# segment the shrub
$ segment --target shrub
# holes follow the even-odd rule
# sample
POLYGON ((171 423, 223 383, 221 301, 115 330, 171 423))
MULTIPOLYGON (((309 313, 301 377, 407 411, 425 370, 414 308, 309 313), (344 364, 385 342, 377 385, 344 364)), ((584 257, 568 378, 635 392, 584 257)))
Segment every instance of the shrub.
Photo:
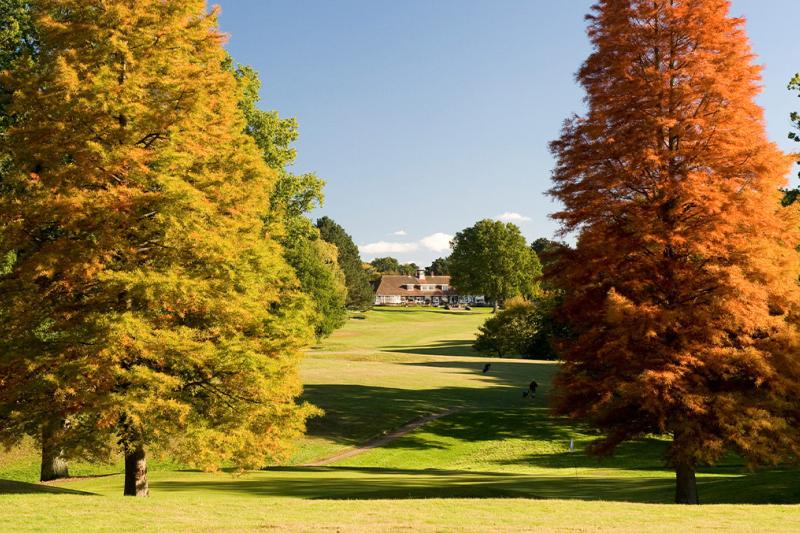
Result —
POLYGON ((558 296, 549 294, 531 301, 517 297, 508 300, 503 310, 489 318, 480 328, 474 347, 479 352, 498 356, 513 355, 542 358, 555 358, 555 353, 550 340, 558 326, 552 316, 558 296))

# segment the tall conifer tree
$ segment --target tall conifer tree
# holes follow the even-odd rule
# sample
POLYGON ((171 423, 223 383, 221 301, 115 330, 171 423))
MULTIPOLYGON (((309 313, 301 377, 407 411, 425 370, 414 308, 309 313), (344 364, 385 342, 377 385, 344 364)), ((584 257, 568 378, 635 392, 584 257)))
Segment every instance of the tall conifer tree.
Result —
POLYGON ((609 453, 620 442, 650 433, 672 436, 668 459, 676 471, 676 502, 698 503, 694 474, 697 465, 716 461, 727 449, 740 453, 751 464, 777 461, 800 451, 800 372, 794 314, 797 301, 797 213, 778 204, 791 162, 766 136, 762 111, 755 102, 761 79, 740 19, 730 18, 728 0, 602 0, 593 7, 588 34, 595 49, 577 75, 587 94, 588 113, 570 119, 552 149, 558 159, 551 194, 565 205, 555 216, 566 232, 577 232, 577 243, 563 276, 569 288, 561 311, 569 320, 573 336, 563 344, 557 408, 561 413, 587 418, 606 433, 592 450, 609 453))
POLYGON ((366 309, 371 306, 374 298, 367 271, 363 268, 363 264, 357 247, 348 233, 338 223, 325 216, 317 220, 316 224, 322 239, 336 247, 338 264, 344 275, 347 291, 346 306, 352 309, 366 309))
POLYGON ((6 191, 0 199, 0 256, 5 257, 0 283, 0 435, 6 442, 23 433, 35 433, 56 414, 73 422, 68 445, 95 457, 118 440, 125 454, 125 495, 147 495, 145 448, 162 448, 195 465, 212 469, 227 459, 242 467, 257 467, 284 450, 287 440, 300 432, 312 407, 297 404, 299 350, 310 338, 308 303, 278 245, 265 231, 264 219, 275 178, 244 129, 235 77, 221 66, 225 58, 215 12, 208 13, 205 1, 117 0, 39 0, 31 4, 40 38, 37 68, 20 59, 2 81, 16 91, 8 110, 16 117, 6 136, 16 172, 6 178, 6 191))

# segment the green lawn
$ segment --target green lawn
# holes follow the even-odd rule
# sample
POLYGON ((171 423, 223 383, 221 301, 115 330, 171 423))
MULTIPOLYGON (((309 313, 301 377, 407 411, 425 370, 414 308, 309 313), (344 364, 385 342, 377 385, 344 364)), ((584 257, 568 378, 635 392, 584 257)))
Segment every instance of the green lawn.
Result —
POLYGON ((797 470, 783 468, 749 473, 735 456, 699 476, 701 501, 715 504, 693 509, 671 505, 674 475, 662 466, 666 442, 655 438, 627 444, 613 457, 602 460, 586 457, 581 451, 594 437, 588 428, 551 416, 546 408, 550 380, 556 368, 554 362, 483 358, 470 349, 472 337, 488 311, 465 312, 424 309, 376 309, 355 320, 309 353, 303 367, 306 399, 326 410, 325 416, 310 421, 308 435, 298 443, 296 455, 287 464, 241 475, 187 471, 169 463, 151 463, 151 498, 144 501, 122 497, 121 465, 70 465, 74 474, 98 476, 46 485, 35 484, 38 462, 31 443, 0 456, 0 529, 163 530, 340 529, 362 531, 391 530, 452 530, 599 529, 675 531, 693 528, 743 531, 800 530, 800 477, 797 470), (324 467, 300 466, 377 437, 418 417, 452 408, 459 410, 389 444, 324 467), (522 391, 533 377, 542 385, 535 401, 522 398, 522 391), (481 373, 485 362, 491 362, 489 373, 481 373), (571 438, 577 450, 568 451, 571 438))

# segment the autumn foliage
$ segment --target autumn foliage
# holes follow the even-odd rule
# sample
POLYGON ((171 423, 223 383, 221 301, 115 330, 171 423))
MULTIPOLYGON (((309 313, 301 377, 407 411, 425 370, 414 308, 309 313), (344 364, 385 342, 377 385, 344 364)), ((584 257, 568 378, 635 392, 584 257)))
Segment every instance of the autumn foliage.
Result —
MULTIPOLYGON (((214 11, 208 14, 205 1, 40 0, 31 4, 40 40, 36 61, 20 59, 2 80, 14 92, 8 111, 16 118, 6 137, 15 171, 4 179, 4 193, 0 198, 0 253, 4 259, 0 288, 0 436, 8 443, 25 433, 34 434, 54 419, 72 421, 61 437, 63 443, 94 458, 121 442, 127 466, 142 474, 145 448, 167 451, 191 464, 212 469, 227 460, 241 467, 258 467, 284 450, 288 440, 299 433, 312 409, 294 401, 301 390, 297 372, 300 348, 311 338, 308 303, 277 242, 265 231, 264 220, 275 178, 245 130, 234 75, 222 66, 226 58, 214 11)), ((146 494, 145 479, 126 479, 126 494, 146 494)))
POLYGON ((593 451, 607 453, 621 442, 650 433, 672 436, 668 459, 677 472, 677 502, 697 503, 694 474, 697 465, 716 461, 727 449, 737 452, 751 464, 777 462, 800 452, 800 362, 796 321, 799 225, 796 209, 781 208, 780 199, 792 161, 767 139, 762 111, 755 102, 761 78, 740 19, 730 17, 728 0, 602 0, 593 7, 588 33, 594 49, 577 76, 585 91, 589 111, 566 122, 561 138, 551 144, 558 161, 551 194, 565 205, 555 216, 566 232, 577 232, 577 246, 566 254, 563 275, 568 287, 560 313, 569 320, 572 336, 562 341, 563 366, 557 380, 559 413, 588 419, 605 433, 593 451))

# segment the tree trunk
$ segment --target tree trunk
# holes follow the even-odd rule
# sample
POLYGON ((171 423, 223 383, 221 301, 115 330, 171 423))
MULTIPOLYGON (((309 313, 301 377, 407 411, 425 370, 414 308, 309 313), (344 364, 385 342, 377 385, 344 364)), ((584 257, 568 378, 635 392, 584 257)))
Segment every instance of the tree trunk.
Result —
POLYGON ((69 477, 68 464, 63 450, 60 445, 58 437, 58 428, 59 422, 52 422, 44 425, 42 429, 42 446, 40 476, 40 481, 49 481, 61 478, 69 477))
POLYGON ((680 504, 690 504, 697 505, 699 502, 695 474, 695 466, 691 464, 682 463, 684 464, 677 464, 675 468, 676 472, 676 488, 675 503, 680 504))
POLYGON ((149 487, 147 477, 147 468, 144 448, 141 443, 136 443, 129 446, 125 452, 125 473, 124 496, 130 496, 145 497, 149 496, 149 487))
POLYGON ((499 308, 499 304, 498 299, 494 299, 493 302, 493 313, 497 313, 499 308))

